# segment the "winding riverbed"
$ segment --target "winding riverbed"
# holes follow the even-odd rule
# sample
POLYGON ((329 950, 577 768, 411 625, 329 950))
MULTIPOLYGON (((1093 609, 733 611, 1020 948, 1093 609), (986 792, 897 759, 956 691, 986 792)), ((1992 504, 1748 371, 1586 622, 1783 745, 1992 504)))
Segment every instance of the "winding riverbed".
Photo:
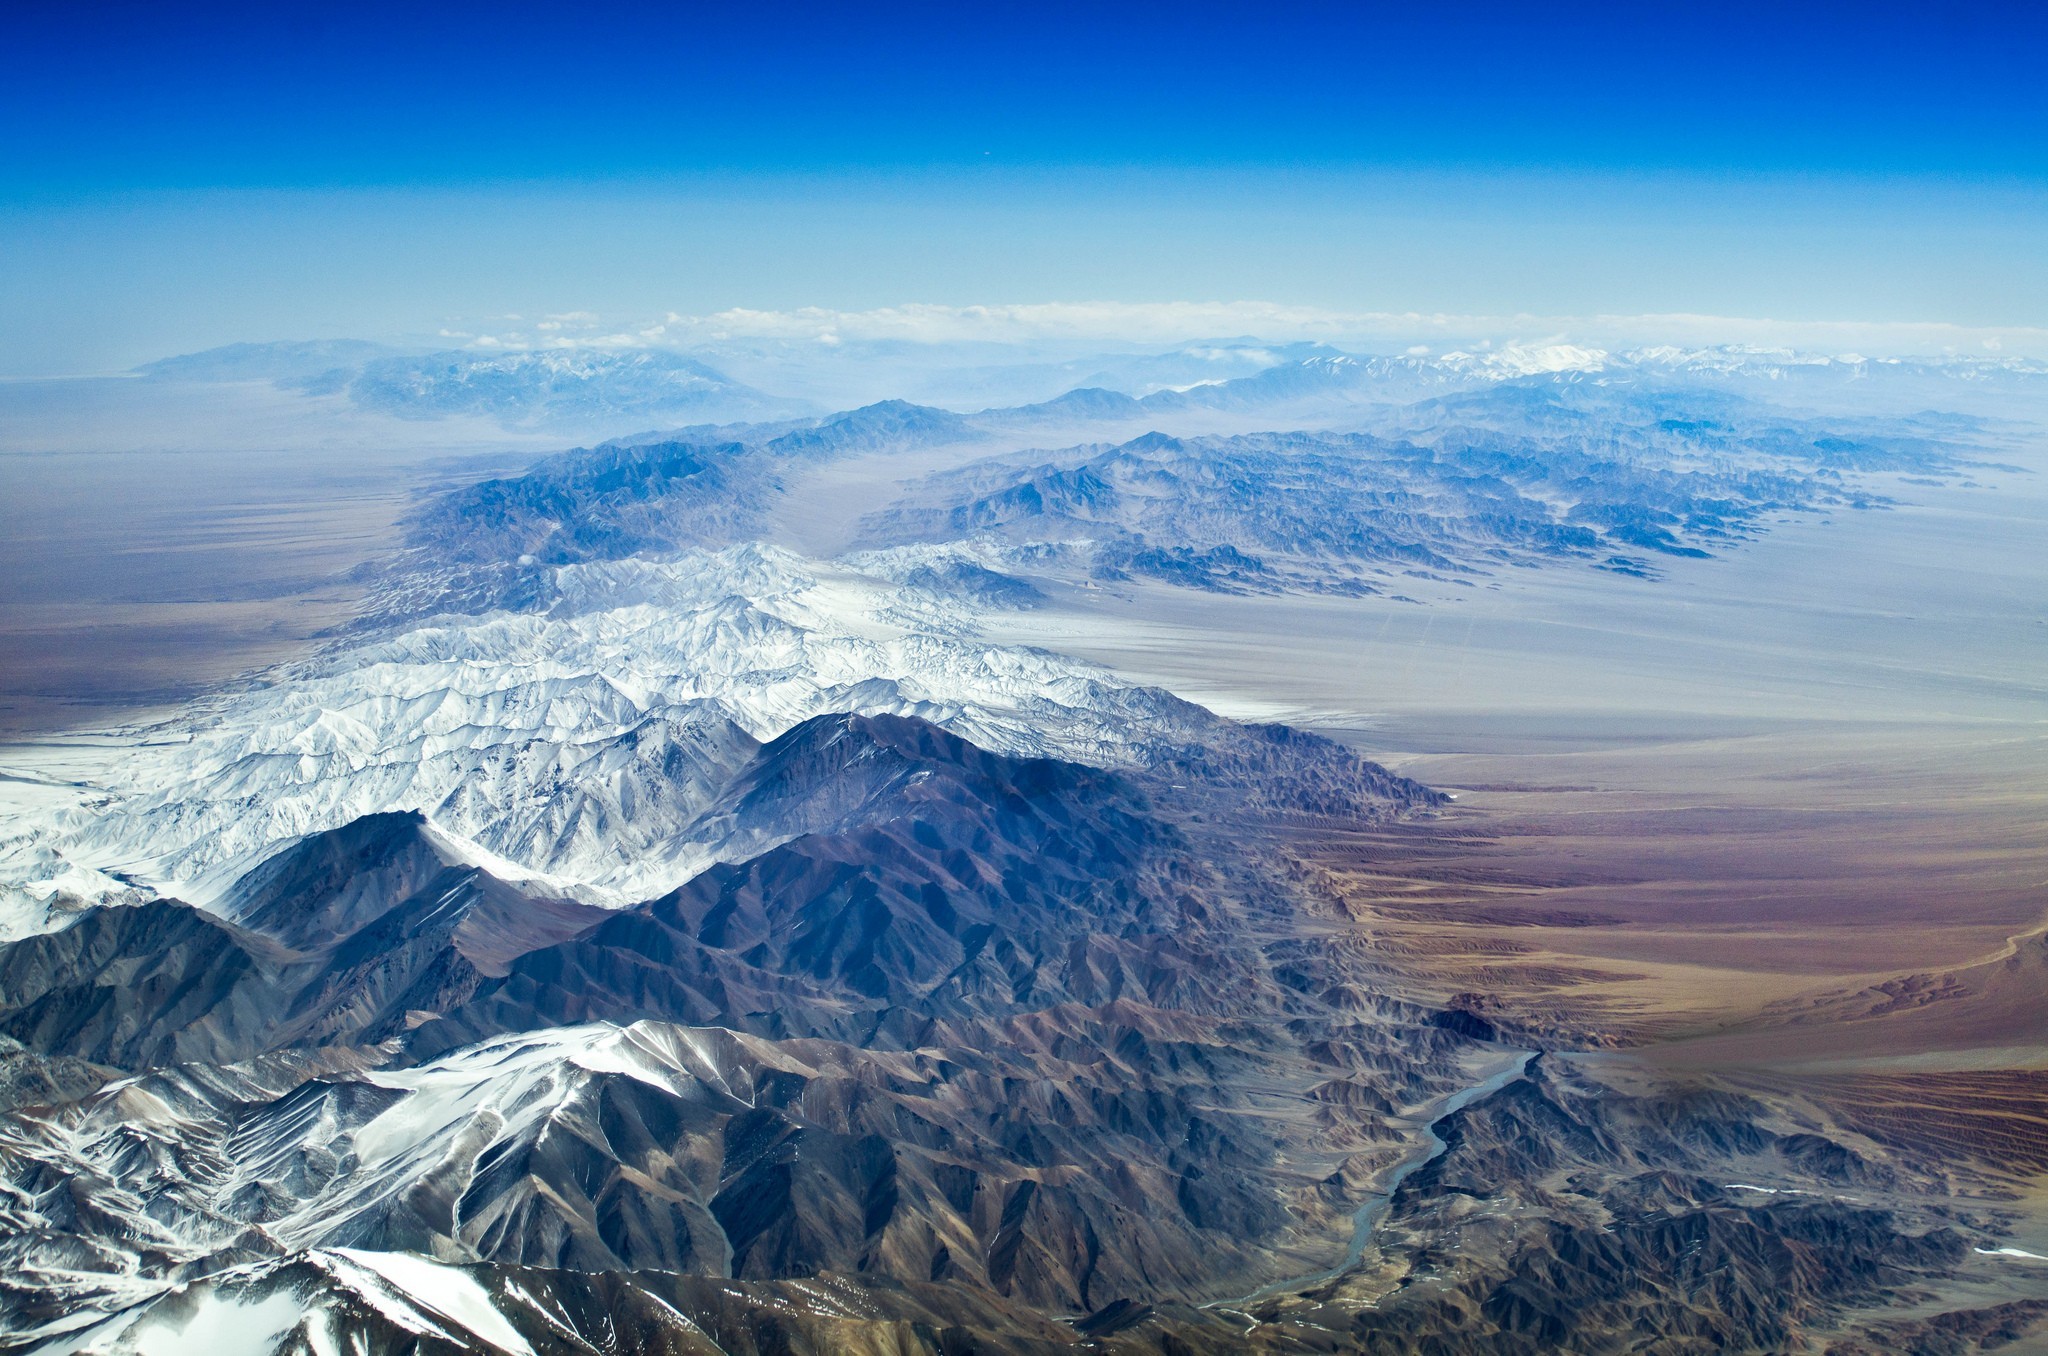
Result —
POLYGON ((1381 1191, 1368 1198, 1353 1214, 1353 1234, 1340 1263, 1326 1270, 1278 1280, 1239 1298, 1213 1302, 1204 1307, 1219 1309, 1236 1308, 1279 1293, 1310 1288, 1331 1281, 1358 1265, 1395 1193, 1412 1174, 1444 1154, 1448 1147, 1436 1128, 1457 1112, 1524 1077, 1537 1052, 1522 1052, 1514 1063, 1483 1081, 1450 1095, 1424 1127, 1425 1149, 1394 1167, 1381 1191))

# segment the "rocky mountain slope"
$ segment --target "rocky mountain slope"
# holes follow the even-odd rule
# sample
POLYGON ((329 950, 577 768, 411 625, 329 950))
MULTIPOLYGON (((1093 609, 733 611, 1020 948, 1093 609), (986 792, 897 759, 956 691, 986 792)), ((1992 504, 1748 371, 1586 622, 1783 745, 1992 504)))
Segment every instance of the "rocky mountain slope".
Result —
POLYGON ((1041 1350, 1629 1350, 1647 1336, 1715 1350, 1780 1350, 1803 1333, 1842 1333, 1905 1293, 1964 1271, 1999 1227, 1996 1209, 1944 1203, 1917 1170, 1783 1097, 1603 1077, 1599 1063, 1527 1054, 1480 1016, 1399 999, 1400 972, 1292 870, 1226 767, 1176 771, 1178 797, 1153 774, 991 753, 914 717, 831 715, 809 720, 762 747, 725 795, 733 815, 782 822, 791 837, 623 912, 581 909, 492 877, 416 815, 377 815, 287 848, 243 875, 204 912, 170 901, 91 910, 65 930, 0 947, 0 1001, 21 1101, 0 1112, 0 1327, 13 1347, 149 1352, 170 1333, 265 1330, 270 1350, 324 1339, 541 1352, 618 1343, 600 1314, 668 1315, 633 1337, 647 1348, 1041 1350))
POLYGON ((0 954, 0 1023, 27 1047, 134 1069, 195 1060, 219 1062, 285 1047, 380 1039, 403 1026, 408 1014, 467 994, 516 956, 584 929, 608 915, 600 909, 514 888, 469 861, 415 813, 385 813, 307 838, 257 865, 207 912, 170 898, 84 911, 69 927, 29 937, 0 954))
POLYGON ((1727 551, 1789 515, 1888 505, 1898 477, 1952 481, 1982 462, 1978 425, 1935 415, 1883 418, 1791 412, 1757 398, 1754 365, 1708 365, 1728 389, 1698 379, 1699 355, 1624 361, 1577 351, 1563 359, 1372 359, 1319 355, 1228 382, 1141 397, 1083 388, 1049 402, 964 415, 892 400, 816 421, 724 426, 624 441, 547 459, 518 477, 484 482, 428 503, 412 520, 412 549, 387 573, 371 615, 386 624, 446 610, 546 606, 556 565, 730 545, 767 532, 780 506, 825 464, 923 450, 945 454, 862 522, 856 547, 961 542, 979 546, 998 575, 1110 581, 1137 576, 1219 591, 1385 592, 1410 575, 1470 582, 1516 567, 1590 566, 1650 578, 1674 561, 1727 551), (1328 408, 1310 428, 1281 433, 1268 420, 1311 419, 1279 394, 1309 390, 1373 394, 1328 408), (1392 388, 1395 369, 1430 380, 1392 388))

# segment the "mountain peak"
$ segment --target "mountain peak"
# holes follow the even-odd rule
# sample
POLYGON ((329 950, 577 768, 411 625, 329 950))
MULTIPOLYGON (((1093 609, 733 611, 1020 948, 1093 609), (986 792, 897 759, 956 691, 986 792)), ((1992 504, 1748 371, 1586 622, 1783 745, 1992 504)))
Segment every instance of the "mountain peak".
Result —
POLYGON ((813 427, 789 432, 766 443, 769 450, 787 455, 843 455, 892 447, 938 446, 967 440, 977 432, 972 424, 951 411, 892 398, 825 418, 813 427))
POLYGON ((1179 452, 1185 450, 1185 445, 1181 439, 1162 431, 1152 430, 1118 446, 1117 450, 1121 452, 1152 452, 1156 451, 1179 452))
POLYGON ((425 815, 416 809, 367 814, 333 829, 307 836, 271 855, 237 880, 216 907, 229 920, 301 950, 359 930, 457 862, 430 833, 425 815))

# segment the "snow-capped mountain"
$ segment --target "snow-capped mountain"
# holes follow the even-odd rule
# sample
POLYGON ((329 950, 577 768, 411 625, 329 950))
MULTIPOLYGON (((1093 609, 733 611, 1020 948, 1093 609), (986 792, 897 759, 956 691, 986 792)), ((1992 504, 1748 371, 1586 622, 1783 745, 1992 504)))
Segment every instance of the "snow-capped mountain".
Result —
MULTIPOLYGON (((1240 738, 1226 722, 1071 658, 981 642, 974 619, 983 610, 1032 604, 1040 580, 1152 578, 1210 590, 1392 592, 1410 575, 1474 578, 1508 564, 1575 563, 1644 577, 1752 536, 1771 514, 1882 501, 1859 480, 1869 472, 1946 476, 1970 465, 1953 445, 1903 425, 1886 432, 1803 418, 1729 392, 1648 384, 1642 373, 1828 371, 1862 363, 1730 350, 1609 352, 1557 346, 1367 360, 1321 350, 1234 381, 1135 398, 1092 392, 1051 409, 956 415, 895 401, 708 444, 664 439, 565 453, 516 476, 449 491, 413 515, 411 547, 383 573, 363 634, 160 726, 0 832, 0 885, 12 934, 53 926, 78 904, 142 887, 207 902, 221 885, 279 846, 380 811, 419 811, 510 876, 539 875, 557 892, 615 905, 661 892, 716 861, 765 848, 780 829, 735 825, 718 798, 764 742, 824 712, 917 715, 994 750, 1134 767, 1240 738), (865 525, 865 552, 828 564, 749 540, 803 473, 903 447, 958 457, 865 525), (1148 421, 1193 400, 1267 411, 1300 399, 1368 400, 1420 381, 1429 396, 1358 419, 1383 432, 1139 438, 1049 452, 1006 452, 1038 421, 1148 421)), ((2023 373, 2026 364, 1930 366, 2023 373)))
POLYGON ((1802 401, 1816 399, 1855 383, 1861 399, 1913 401, 1939 397, 1943 385, 1962 382, 1979 389, 2038 389, 2048 382, 2048 362, 2008 357, 1873 358, 1855 354, 1831 355, 1737 346, 1686 348, 1666 346, 1613 350, 1563 341, 1387 356, 1321 352, 1280 361, 1251 374, 1174 388, 1129 392, 1139 409, 1154 415, 1202 410, 1285 419, 1329 419, 1356 407, 1383 407, 1506 383, 1583 378, 1610 384, 1688 385, 1696 389, 1724 389, 1763 399, 1802 401))
MULTIPOLYGON (((467 1309, 445 1302, 465 1279, 428 1261, 378 1255, 395 1251, 602 1268, 623 1263, 722 1271, 726 1238, 705 1204, 673 1202, 674 1190, 650 1179, 629 1186, 661 1219, 635 1243, 578 1238, 574 1211, 556 1193, 583 1194, 567 1161, 553 1172, 539 1164, 585 1136, 620 1142, 624 1115, 660 1124, 662 1149, 642 1131, 645 1148, 663 1162, 617 1164, 624 1185, 649 1169, 688 1190, 693 1166, 676 1139, 692 1123, 701 1138, 757 1103, 762 1080, 815 1073, 768 1043, 724 1031, 642 1024, 627 1029, 599 1026, 504 1037, 419 1068, 377 1071, 283 1059, 251 1066, 170 1070, 110 1085, 62 1119, 14 1121, 0 1135, 7 1171, 4 1248, 18 1281, 38 1289, 43 1304, 62 1295, 69 1313, 45 1330, 86 1326, 92 1316, 168 1290, 179 1265, 203 1259, 311 1254, 311 1262, 386 1314, 387 1284, 438 1278, 440 1299, 426 1314, 511 1351, 524 1349, 477 1291, 467 1309), (75 1214, 89 1202, 91 1212, 122 1220, 119 1229, 94 1229, 102 1253, 80 1268, 49 1248, 66 1231, 92 1227, 75 1214), (175 1153, 175 1161, 149 1162, 151 1145, 175 1153)), ((121 1338, 147 1352, 148 1309, 84 1338, 89 1350, 121 1338)), ((220 1322, 254 1326, 261 1315, 244 1311, 220 1322)), ((308 1305, 280 1306, 289 1326, 308 1305)))

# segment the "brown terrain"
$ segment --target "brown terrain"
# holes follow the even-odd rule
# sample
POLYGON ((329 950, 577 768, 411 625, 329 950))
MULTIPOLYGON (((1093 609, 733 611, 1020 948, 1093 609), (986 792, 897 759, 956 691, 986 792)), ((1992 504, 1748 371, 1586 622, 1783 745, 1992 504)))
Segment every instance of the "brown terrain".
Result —
POLYGON ((1401 768, 1459 796, 1442 820, 1357 834, 1317 834, 1300 845, 1355 915, 1388 944, 1417 957, 1446 993, 1471 992, 1533 1027, 1582 1028, 1609 1044, 1656 1044, 1663 1059, 1706 1067, 1951 1058, 1974 1063, 2021 1057, 2048 1024, 2048 985, 2041 982, 2038 935, 2048 923, 2048 846, 2032 781, 2048 752, 2048 737, 2007 730, 1956 743, 1946 770, 1928 749, 1900 749, 1882 766, 1863 736, 1778 736, 1549 757, 1461 755, 1409 758, 1401 768), (1840 758, 1852 740, 1866 752, 1861 764, 1840 758), (1774 777, 1755 768, 1800 763, 1774 777))
MULTIPOLYGON (((1326 897, 1365 928, 1415 998, 1483 1012, 1509 1038, 1551 1050, 1557 1082, 1601 1089, 1603 1098, 1739 1097, 1858 1155, 1836 1200, 1899 1212, 1978 1210, 1974 1223, 2020 1254, 2048 1254, 2048 829, 2048 736, 2011 725, 1965 732, 1815 731, 1540 752, 1427 753, 1389 761, 1459 798, 1436 821, 1298 835, 1294 848, 1326 897)), ((2048 1260, 1991 1251, 1985 1242, 1942 1282, 1801 1334, 1801 1351, 2048 1351, 2048 1260)), ((1379 1268, 1261 1313, 1270 1322, 1329 1322, 1429 1284, 1456 1296, 1481 1283, 1439 1257, 1440 1273, 1417 1271, 1450 1232, 1474 1253, 1506 1253, 1513 1215, 1540 1202, 1488 1182, 1490 1200, 1394 1221, 1379 1268)), ((1804 1190, 1767 1181, 1735 1194, 1752 1201, 1804 1190)), ((1544 1192, 1584 1190, 1585 1167, 1544 1183, 1544 1192)))
POLYGON ((168 387, 134 377, 0 383, 0 495, 8 525, 0 547, 0 737, 15 738, 113 722, 188 698, 216 683, 300 655, 320 632, 348 621, 363 590, 347 572, 395 546, 397 519, 420 489, 518 464, 531 438, 454 422, 399 428, 272 390, 262 382, 168 387))

